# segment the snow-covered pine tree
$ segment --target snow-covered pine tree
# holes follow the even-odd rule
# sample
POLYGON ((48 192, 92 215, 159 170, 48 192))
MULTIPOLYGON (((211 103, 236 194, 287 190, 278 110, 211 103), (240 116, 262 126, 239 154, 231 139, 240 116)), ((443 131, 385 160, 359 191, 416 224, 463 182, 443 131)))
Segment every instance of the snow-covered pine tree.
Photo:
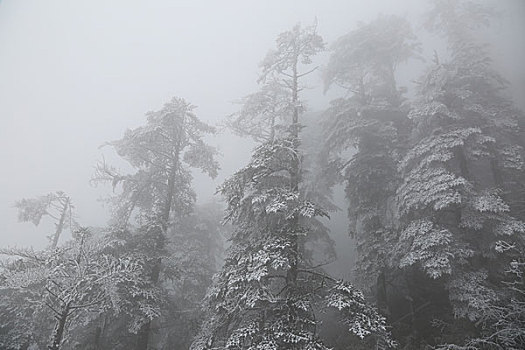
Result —
MULTIPOLYGON (((217 176, 218 163, 215 159, 216 150, 203 141, 204 134, 214 133, 214 128, 200 121, 194 113, 194 107, 183 99, 175 97, 158 111, 147 113, 147 124, 127 131, 122 139, 108 143, 115 149, 119 156, 128 162, 134 169, 134 173, 122 175, 113 167, 103 163, 99 164, 93 180, 97 182, 109 182, 115 187, 120 186, 120 193, 112 198, 115 210, 113 220, 116 227, 126 231, 131 220, 138 224, 137 235, 141 237, 142 243, 135 240, 131 245, 142 252, 147 259, 152 283, 162 285, 161 272, 167 277, 186 273, 178 269, 173 257, 178 256, 207 259, 207 256, 199 256, 191 251, 179 251, 191 245, 187 242, 192 236, 181 236, 180 226, 185 218, 192 213, 196 197, 191 185, 191 169, 200 169, 211 177, 217 176)), ((138 338, 138 350, 147 350, 151 330, 151 319, 144 319, 138 338)))
POLYGON ((400 302, 392 300, 392 293, 404 293, 397 290, 392 291, 394 284, 400 284, 399 269, 392 269, 388 263, 392 245, 397 239, 394 200, 396 188, 401 180, 396 166, 404 150, 409 127, 406 117, 408 110, 403 97, 404 89, 397 86, 395 75, 399 65, 412 58, 419 58, 420 47, 407 21, 395 16, 383 16, 360 26, 337 40, 333 45, 332 52, 325 71, 325 89, 335 85, 343 88, 348 97, 334 100, 324 116, 325 143, 324 147, 331 160, 332 167, 339 168, 341 179, 345 185, 348 202, 348 217, 350 221, 350 232, 357 244, 356 278, 359 286, 370 292, 369 297, 376 301, 381 311, 394 318, 401 317, 392 307, 400 302))
POLYGON ((299 79, 312 70, 300 73, 301 63, 305 65, 311 63, 311 57, 323 48, 322 38, 316 34, 315 27, 302 28, 298 25, 291 30, 283 33, 277 38, 277 49, 270 52, 262 64, 263 73, 261 82, 271 78, 289 89, 288 109, 291 115, 279 116, 287 121, 284 133, 271 137, 256 148, 248 165, 236 173, 218 189, 226 198, 228 206, 226 219, 234 224, 235 229, 224 267, 216 277, 207 297, 208 317, 201 331, 192 345, 193 350, 212 349, 327 349, 325 342, 319 337, 317 311, 330 306, 341 311, 342 321, 346 323, 350 331, 360 337, 374 333, 389 341, 384 319, 365 302, 362 293, 346 282, 334 280, 321 271, 314 268, 304 254, 304 243, 308 238, 313 218, 326 215, 324 210, 307 199, 301 190, 302 178, 302 154, 299 137, 301 128, 299 121, 301 106, 298 95, 300 88, 299 79))
MULTIPOLYGON (((475 40, 475 28, 489 23, 490 11, 482 5, 469 1, 453 2, 440 0, 435 2, 429 18, 429 26, 443 34, 449 45, 450 59, 441 61, 437 58, 421 81, 417 100, 409 115, 415 126, 412 138, 412 146, 398 167, 403 174, 403 182, 397 191, 399 212, 402 229, 396 251, 399 267, 421 270, 447 290, 450 306, 432 315, 443 328, 438 332, 446 335, 440 341, 461 343, 470 337, 478 337, 491 317, 491 305, 504 305, 509 302, 502 288, 502 280, 510 258, 507 254, 497 253, 498 241, 505 240, 516 246, 523 246, 524 223, 523 216, 515 207, 520 205, 512 191, 523 191, 523 142, 522 136, 523 117, 502 94, 505 87, 504 80, 493 70, 486 48, 475 40)), ((430 302, 428 295, 418 295, 430 302)))

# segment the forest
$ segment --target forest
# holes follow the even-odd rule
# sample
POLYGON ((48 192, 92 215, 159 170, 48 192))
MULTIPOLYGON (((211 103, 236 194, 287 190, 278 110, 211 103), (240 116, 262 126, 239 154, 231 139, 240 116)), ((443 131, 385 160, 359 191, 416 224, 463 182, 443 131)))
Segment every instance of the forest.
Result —
POLYGON ((496 65, 484 32, 498 20, 498 9, 479 1, 429 0, 424 19, 424 38, 431 37, 445 45, 427 58, 427 39, 421 40, 413 24, 402 16, 383 14, 360 24, 331 43, 324 40, 318 20, 291 26, 279 34, 258 63, 258 89, 238 99, 235 112, 213 125, 199 118, 199 109, 183 96, 175 96, 145 114, 139 124, 121 131, 121 137, 102 145, 116 156, 94 163, 90 184, 105 191, 104 203, 110 218, 105 226, 90 226, 76 216, 76 198, 63 189, 21 199, 14 204, 19 220, 37 226, 47 223, 48 247, 12 245, 0 247, 0 350, 129 349, 254 350, 433 349, 440 350, 525 349, 525 114, 509 90, 513 88, 496 65), (215 179, 228 154, 221 154, 209 138, 218 133, 230 133, 250 140, 254 146, 246 164, 232 171, 217 189, 214 202, 198 202, 195 179, 215 179), (312 75, 321 76, 324 90, 335 96, 325 110, 311 110, 306 95, 312 75), (339 260, 335 229, 350 236, 355 256, 339 275, 330 266, 339 260), (413 90, 402 85, 400 75, 411 65, 424 67, 414 79, 413 90), (340 211, 346 218, 341 226, 329 221, 340 211), (326 61, 316 59, 325 52, 326 61))

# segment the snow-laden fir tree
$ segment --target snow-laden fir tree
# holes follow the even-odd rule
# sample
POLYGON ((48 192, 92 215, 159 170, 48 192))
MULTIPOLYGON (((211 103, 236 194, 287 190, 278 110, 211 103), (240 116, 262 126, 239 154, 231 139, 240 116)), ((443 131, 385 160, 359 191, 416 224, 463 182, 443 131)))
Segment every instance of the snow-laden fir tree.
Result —
MULTIPOLYGON (((486 48, 475 40, 476 29, 490 22, 490 10, 471 1, 452 2, 436 0, 429 18, 429 27, 443 34, 449 45, 449 59, 441 60, 436 56, 434 63, 421 80, 417 100, 409 115, 414 125, 411 141, 412 145, 399 166, 404 181, 397 190, 401 230, 396 251, 398 267, 423 271, 446 290, 451 309, 445 308, 432 315, 444 334, 442 342, 463 342, 465 338, 476 337, 490 328, 487 321, 494 318, 492 305, 513 305, 502 284, 512 251, 497 253, 498 241, 522 247, 525 227, 522 204, 513 192, 523 193, 524 166, 523 161, 523 116, 503 94, 505 83, 492 67, 486 48)), ((486 347, 504 348, 501 344, 486 347)))
POLYGON ((394 318, 403 316, 391 308, 394 302, 390 293, 404 294, 397 290, 392 291, 394 283, 400 285, 399 269, 392 269, 388 262, 392 246, 396 239, 396 227, 394 199, 396 188, 401 180, 397 165, 404 150, 409 129, 406 116, 408 111, 403 95, 404 89, 397 86, 395 74, 399 65, 410 59, 419 57, 420 47, 407 21, 395 16, 382 16, 357 28, 337 40, 332 47, 332 52, 324 74, 326 90, 334 85, 341 87, 347 96, 331 102, 331 107, 324 113, 325 150, 332 166, 341 172, 340 179, 344 181, 348 203, 348 217, 350 221, 350 233, 357 243, 356 280, 360 286, 366 290, 384 313, 394 318))
MULTIPOLYGON (((196 197, 191 185, 192 169, 200 169, 211 177, 217 176, 218 163, 215 159, 216 150, 204 142, 203 136, 214 132, 214 128, 199 120, 193 111, 195 107, 181 98, 175 97, 158 111, 148 113, 146 125, 127 131, 122 139, 109 143, 115 149, 119 156, 128 162, 135 171, 129 174, 120 174, 115 168, 104 163, 99 164, 93 180, 97 182, 109 182, 120 192, 111 199, 114 206, 113 222, 116 228, 124 233, 130 229, 129 223, 136 223, 137 229, 131 229, 130 249, 138 251, 147 258, 151 281, 160 287, 169 278, 181 279, 183 275, 190 272, 181 270, 177 257, 201 259, 208 259, 207 256, 191 249, 195 237, 182 229, 182 224, 186 217, 192 213, 196 197)), ((146 350, 150 341, 152 318, 142 320, 138 338, 137 349, 146 350)))
MULTIPOLYGON (((346 282, 333 279, 314 267, 305 252, 305 244, 311 232, 313 219, 326 215, 325 210, 306 198, 302 190, 303 158, 299 139, 301 127, 299 118, 302 107, 299 99, 300 79, 313 70, 306 67, 316 53, 323 49, 323 41, 312 26, 304 28, 298 25, 278 36, 276 49, 270 52, 262 63, 262 82, 272 80, 288 90, 288 105, 277 112, 290 111, 288 115, 276 114, 269 119, 284 121, 282 131, 264 130, 269 137, 255 149, 250 162, 220 186, 219 191, 225 196, 228 206, 226 220, 232 222, 235 229, 224 267, 216 276, 207 296, 206 305, 208 315, 200 333, 192 345, 193 350, 210 349, 328 349, 326 343, 319 337, 317 312, 330 306, 338 310, 349 331, 362 338, 372 333, 388 341, 385 320, 364 299, 362 293, 346 282)), ((269 129, 275 126, 274 122, 267 123, 268 115, 256 112, 252 120, 260 119, 269 129)))

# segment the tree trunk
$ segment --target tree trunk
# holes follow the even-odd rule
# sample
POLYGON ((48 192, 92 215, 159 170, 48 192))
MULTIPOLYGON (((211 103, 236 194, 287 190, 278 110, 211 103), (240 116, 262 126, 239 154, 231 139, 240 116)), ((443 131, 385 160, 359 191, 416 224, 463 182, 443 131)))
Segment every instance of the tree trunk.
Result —
POLYGON ((104 337, 104 332, 106 327, 107 319, 107 314, 105 314, 103 320, 102 325, 96 328, 94 343, 94 348, 97 350, 102 350, 102 344, 101 346, 103 335, 104 337))
POLYGON ((65 306, 62 312, 59 316, 56 316, 57 319, 52 339, 52 344, 48 346, 48 350, 59 350, 62 341, 66 323, 67 319, 69 315, 71 303, 69 301, 65 306))
POLYGON ((271 119, 270 134, 270 140, 273 144, 275 137, 275 116, 272 115, 271 119))
POLYGON ((384 267, 379 274, 377 278, 376 287, 376 295, 377 305, 379 309, 386 315, 390 315, 389 308, 388 298, 388 294, 386 284, 386 272, 384 267))
MULTIPOLYGON (((293 142, 293 150, 295 154, 293 156, 293 162, 290 171, 290 188, 292 192, 298 193, 299 189, 300 175, 299 141, 299 122, 298 99, 298 84, 297 61, 297 56, 293 66, 292 95, 292 101, 293 110, 291 131, 293 142)), ((290 267, 287 273, 286 280, 289 289, 293 291, 296 287, 297 282, 298 266, 299 257, 297 232, 293 232, 291 236, 292 244, 292 254, 294 255, 290 261, 290 267)), ((296 214, 292 219, 292 227, 294 231, 298 231, 299 218, 296 214)))
POLYGON ((51 246, 51 249, 55 249, 57 246, 59 238, 62 232, 64 227, 68 209, 69 209, 70 201, 69 197, 66 197, 65 200, 62 210, 61 215, 59 222, 56 226, 56 229, 51 246))
POLYGON ((491 169, 495 185, 499 188, 502 188, 503 184, 503 178, 501 168, 499 165, 496 157, 494 157, 491 161, 491 169))
MULTIPOLYGON (((172 210, 173 202, 173 198, 175 190, 175 182, 178 169, 180 150, 177 148, 171 169, 168 178, 166 197, 165 203, 162 214, 160 218, 161 222, 162 231, 157 239, 156 245, 156 249, 159 250, 163 249, 165 244, 165 237, 169 224, 170 215, 172 210)), ((152 321, 148 320, 142 327, 138 333, 137 350, 147 350, 148 348, 149 339, 151 332, 152 321)), ((153 284, 157 284, 159 282, 162 260, 159 256, 154 262, 152 268, 151 280, 153 284)))
POLYGON ((459 147, 456 147, 454 152, 456 157, 457 157, 459 164, 460 171, 462 176, 463 177, 468 180, 470 179, 470 175, 467 162, 467 158, 466 157, 463 149, 459 147))
POLYGON ((137 349, 138 350, 147 350, 148 346, 149 337, 151 326, 151 321, 148 321, 147 323, 142 326, 138 334, 137 349))

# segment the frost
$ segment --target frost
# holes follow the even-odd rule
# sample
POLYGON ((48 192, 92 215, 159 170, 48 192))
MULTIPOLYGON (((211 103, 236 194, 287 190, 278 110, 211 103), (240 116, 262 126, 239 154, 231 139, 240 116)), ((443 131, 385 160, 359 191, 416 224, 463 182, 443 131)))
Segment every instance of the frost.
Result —
MULTIPOLYGON (((57 324, 66 324, 71 328, 82 327, 89 323, 101 312, 111 310, 116 314, 123 312, 137 316, 130 309, 130 300, 134 300, 143 318, 156 319, 160 314, 157 303, 158 295, 156 290, 150 290, 150 301, 146 296, 149 286, 144 277, 144 267, 142 262, 126 256, 115 256, 106 252, 113 242, 103 237, 94 237, 84 228, 75 233, 75 239, 52 251, 30 251, 13 249, 2 253, 23 258, 16 263, 6 265, 0 275, 4 281, 0 291, 11 291, 28 297, 25 303, 35 306, 39 305, 46 308, 49 314, 55 317, 57 324)), ((22 317, 20 321, 31 323, 37 320, 33 318, 40 315, 35 308, 34 313, 22 317)), ((133 330, 133 320, 129 328, 133 330)), ((58 336, 56 332, 53 336, 58 336)))
POLYGON ((486 190, 479 195, 475 196, 472 200, 472 204, 474 208, 481 213, 487 212, 498 213, 502 213, 507 212, 511 209, 509 207, 498 194, 497 191, 486 190))
POLYGON ((458 189, 468 184, 466 180, 451 173, 442 168, 432 168, 428 169, 416 169, 411 171, 406 178, 404 183, 400 187, 397 192, 402 213, 407 213, 412 210, 419 209, 423 209, 430 205, 436 210, 442 210, 454 204, 459 204, 462 200, 462 195, 458 189))
POLYGON ((496 292, 492 289, 486 286, 485 282, 488 276, 486 271, 483 270, 474 272, 466 272, 453 277, 449 285, 450 298, 453 303, 456 317, 465 317, 473 321, 478 320, 486 316, 485 311, 489 309, 491 304, 495 303, 498 299, 496 292))
POLYGON ((252 323, 246 327, 239 328, 232 332, 226 344, 226 349, 234 349, 239 348, 243 345, 246 340, 250 338, 258 332, 258 328, 255 323, 252 323))
POLYGON ((437 101, 431 101, 430 103, 424 104, 413 109, 408 113, 408 118, 413 120, 417 122, 421 120, 421 119, 425 119, 435 117, 447 117, 453 119, 459 119, 459 116, 455 113, 450 111, 445 104, 437 101))
POLYGON ((349 327, 349 331, 361 338, 361 339, 371 334, 376 334, 393 347, 394 343, 391 339, 389 334, 386 329, 386 319, 378 314, 374 308, 367 304, 361 291, 357 290, 353 285, 343 281, 339 281, 331 289, 326 301, 327 305, 335 308, 342 312, 342 321, 349 327))
POLYGON ((512 244, 505 241, 500 240, 498 241, 497 241, 495 245, 495 249, 498 253, 502 253, 516 248, 515 244, 512 244))
POLYGON ((437 227, 434 223, 426 219, 421 219, 410 223, 401 233, 400 240, 409 242, 409 250, 400 260, 399 266, 403 268, 420 262, 424 271, 432 278, 438 278, 445 274, 451 274, 451 263, 450 259, 454 257, 453 251, 450 245, 452 241, 452 233, 446 229, 437 227))
POLYGON ((522 170, 524 163, 522 153, 523 155, 523 147, 516 145, 509 145, 500 150, 500 153, 503 159, 502 162, 504 167, 510 169, 522 170))
POLYGON ((499 223, 497 225, 494 230, 495 234, 499 236, 510 236, 516 233, 525 233, 525 223, 509 216, 505 216, 503 220, 499 223))
POLYGON ((420 159, 421 161, 420 166, 428 166, 432 163, 434 159, 441 161, 441 162, 446 161, 452 158, 452 150, 457 147, 462 146, 466 143, 467 139, 473 136, 481 133, 481 129, 474 127, 469 128, 460 128, 435 136, 431 136, 422 140, 414 147, 410 150, 402 161, 400 165, 402 168, 406 168, 410 162, 420 159))

